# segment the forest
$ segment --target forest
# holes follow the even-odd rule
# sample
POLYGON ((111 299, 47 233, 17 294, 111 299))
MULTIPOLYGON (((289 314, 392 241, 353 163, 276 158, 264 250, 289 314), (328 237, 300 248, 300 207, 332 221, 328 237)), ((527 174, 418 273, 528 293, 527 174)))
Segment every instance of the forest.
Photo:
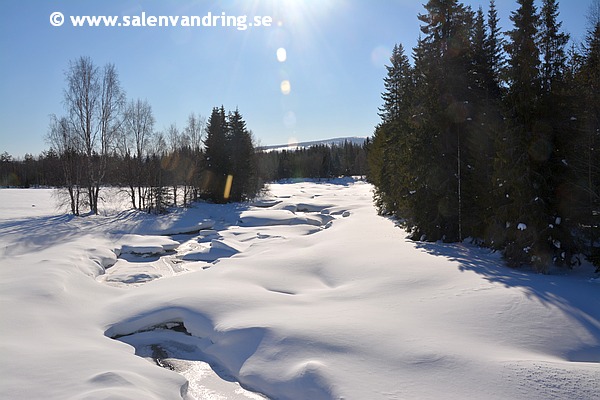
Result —
POLYGON ((412 63, 402 44, 395 46, 388 65, 380 117, 369 151, 369 179, 376 187, 376 202, 380 213, 397 217, 415 240, 456 242, 467 239, 502 252, 510 266, 530 265, 544 273, 553 264, 572 267, 581 261, 578 255, 583 254, 600 266, 600 38, 600 15, 597 1, 588 14, 589 26, 585 41, 579 44, 570 42, 569 35, 561 31, 558 1, 543 0, 539 11, 532 0, 517 0, 518 8, 511 13, 512 30, 502 33, 494 0, 490 1, 487 13, 480 8, 476 11, 456 0, 430 0, 424 5, 425 13, 418 15, 421 25, 418 43, 412 50, 412 63))

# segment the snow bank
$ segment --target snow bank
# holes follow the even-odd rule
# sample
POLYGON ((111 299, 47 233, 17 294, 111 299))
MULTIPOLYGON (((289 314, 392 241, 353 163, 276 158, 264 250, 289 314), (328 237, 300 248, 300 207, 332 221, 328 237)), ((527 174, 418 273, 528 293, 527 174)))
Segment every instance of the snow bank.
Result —
POLYGON ((110 248, 111 242, 95 236, 84 236, 69 242, 56 245, 43 250, 0 259, 0 311, 2 322, 0 326, 0 351, 4 361, 0 366, 0 396, 9 399, 64 399, 68 398, 97 399, 109 398, 130 399, 178 399, 187 386, 187 382, 176 374, 157 369, 147 362, 134 356, 131 347, 104 337, 101 317, 103 302, 119 294, 112 289, 99 284, 86 274, 100 272, 97 260, 108 259, 88 246, 110 248))
POLYGON ((120 254, 128 253, 139 254, 161 254, 166 252, 175 250, 180 244, 176 241, 162 236, 144 235, 133 235, 123 235, 118 241, 120 248, 120 254))
POLYGON ((255 227, 275 225, 295 225, 304 224, 318 226, 323 225, 323 220, 315 216, 298 215, 291 211, 287 210, 249 210, 241 213, 239 221, 240 226, 249 227, 255 227))
POLYGON ((251 202, 250 201, 250 205, 254 207, 265 208, 269 208, 281 203, 281 200, 275 199, 258 199, 251 202))
POLYGON ((239 245, 234 244, 230 241, 226 241, 217 239, 213 239, 208 246, 199 251, 190 252, 181 257, 182 259, 188 261, 198 261, 213 262, 219 259, 230 257, 240 252, 239 245))

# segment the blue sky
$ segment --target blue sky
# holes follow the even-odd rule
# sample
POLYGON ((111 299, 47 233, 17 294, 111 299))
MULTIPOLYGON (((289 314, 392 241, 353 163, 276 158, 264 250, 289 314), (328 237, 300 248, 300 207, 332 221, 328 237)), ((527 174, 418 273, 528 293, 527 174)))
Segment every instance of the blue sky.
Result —
MULTIPOLYGON (((143 0, 66 1, 3 0, 0 17, 0 150, 21 158, 26 153, 38 154, 49 147, 44 141, 50 114, 64 115, 63 105, 64 73, 70 61, 82 56, 90 56, 98 67, 110 62, 115 64, 128 99, 147 99, 152 106, 158 131, 166 129, 172 122, 182 129, 191 111, 208 117, 213 106, 224 105, 226 109, 239 108, 256 139, 264 145, 347 136, 370 136, 377 121, 386 63, 394 43, 402 43, 408 50, 415 45, 419 32, 417 14, 423 12, 422 1, 396 0, 289 0, 173 1, 143 0), (53 27, 48 18, 55 11, 61 11, 67 19, 72 15, 182 15, 230 15, 269 16, 273 18, 272 27, 253 27, 243 30, 230 27, 74 27, 67 21, 63 26, 53 27), (287 59, 281 63, 276 56, 278 48, 286 48, 287 59), (290 94, 282 94, 280 83, 289 80, 290 94)), ((583 39, 587 22, 585 15, 592 0, 563 0, 561 4, 563 27, 577 42, 583 39)), ((505 28, 510 28, 509 14, 516 8, 516 1, 496 0, 501 22, 505 28)), ((487 12, 488 0, 466 0, 476 10, 481 4, 487 12)))

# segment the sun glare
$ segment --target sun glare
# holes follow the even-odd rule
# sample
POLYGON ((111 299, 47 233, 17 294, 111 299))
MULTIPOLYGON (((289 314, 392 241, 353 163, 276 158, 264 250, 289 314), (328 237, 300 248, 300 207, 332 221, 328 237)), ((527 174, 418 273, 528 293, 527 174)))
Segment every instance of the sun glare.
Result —
POLYGON ((317 18, 328 15, 333 9, 341 3, 337 0, 321 0, 317 1, 309 0, 254 0, 250 9, 254 12, 272 16, 274 24, 278 27, 294 27, 294 30, 301 30, 306 33, 315 28, 317 18))

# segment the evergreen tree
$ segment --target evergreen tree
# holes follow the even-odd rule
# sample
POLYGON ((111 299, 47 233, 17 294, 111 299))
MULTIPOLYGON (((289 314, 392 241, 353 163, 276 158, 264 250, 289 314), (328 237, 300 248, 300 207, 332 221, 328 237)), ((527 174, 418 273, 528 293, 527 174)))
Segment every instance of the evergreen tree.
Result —
POLYGON ((506 76, 509 89, 507 96, 507 105, 513 117, 521 124, 525 125, 525 129, 530 129, 535 119, 535 110, 540 91, 539 62, 539 52, 537 44, 538 26, 538 15, 533 0, 518 0, 519 9, 511 14, 510 18, 514 25, 514 29, 508 32, 509 42, 504 46, 509 57, 508 68, 506 76))
POLYGON ((501 93, 500 87, 501 75, 506 63, 505 57, 503 49, 505 45, 500 26, 500 22, 495 4, 495 0, 490 0, 487 20, 488 32, 486 46, 486 52, 489 58, 488 63, 491 72, 492 80, 490 83, 494 85, 488 88, 491 97, 497 99, 500 97, 501 93))
POLYGON ((435 177, 439 175, 434 168, 438 160, 438 154, 432 150, 432 144, 438 140, 438 132, 435 123, 439 112, 434 112, 439 106, 440 95, 437 88, 431 84, 437 73, 433 61, 436 57, 435 50, 428 46, 423 38, 419 37, 417 45, 413 50, 415 86, 413 100, 412 114, 409 119, 408 123, 411 129, 411 135, 407 146, 408 156, 405 161, 406 169, 411 173, 406 177, 408 194, 405 198, 407 203, 402 216, 405 222, 405 226, 413 239, 423 240, 429 237, 434 240, 442 236, 438 233, 434 233, 428 225, 421 222, 435 220, 439 212, 437 202, 430 200, 436 197, 437 183, 435 177))
POLYGON ((408 58, 405 54, 402 44, 396 44, 393 49, 390 59, 390 65, 386 65, 387 75, 384 79, 384 84, 385 90, 382 94, 382 98, 384 102, 379 115, 384 123, 387 122, 402 119, 407 113, 410 96, 410 92, 412 89, 412 77, 410 63, 408 58))
POLYGON ((559 31, 562 23, 558 21, 558 3, 554 0, 544 0, 541 12, 541 21, 539 38, 542 62, 541 67, 541 80, 540 115, 536 130, 537 143, 543 143, 547 149, 545 159, 537 160, 538 172, 546 186, 544 202, 547 216, 546 224, 547 228, 544 233, 547 237, 548 247, 553 250, 552 258, 555 263, 571 265, 573 255, 579 252, 574 233, 577 229, 576 219, 572 218, 572 206, 571 195, 564 190, 574 178, 574 172, 571 165, 573 143, 577 138, 578 133, 571 119, 576 113, 574 106, 574 94, 567 85, 567 68, 566 45, 570 37, 559 31), (562 221, 558 225, 555 221, 562 221))
POLYGON ((204 196, 218 202, 222 202, 227 200, 224 196, 227 177, 231 170, 230 165, 230 152, 228 148, 228 126, 225 111, 223 106, 213 108, 206 127, 206 136, 204 141, 205 149, 205 168, 202 187, 204 196))
POLYGON ((233 176, 230 198, 231 201, 239 201, 253 197, 258 189, 257 184, 255 168, 255 157, 251 134, 246 128, 246 124, 237 108, 234 112, 229 114, 228 121, 229 132, 228 137, 230 143, 229 148, 231 152, 230 163, 231 161, 231 168, 229 174, 233 176))
POLYGON ((496 160, 497 196, 498 211, 496 215, 496 234, 500 233, 499 237, 492 238, 495 244, 505 248, 504 255, 510 265, 532 264, 541 271, 545 270, 552 260, 553 254, 559 243, 551 239, 550 230, 556 216, 552 206, 553 184, 549 178, 549 169, 554 148, 551 125, 543 121, 541 99, 542 91, 538 45, 538 15, 532 0, 519 0, 519 9, 510 16, 515 28, 509 32, 509 42, 506 47, 509 58, 507 76, 509 88, 506 98, 507 114, 510 120, 506 132, 498 143, 498 156, 496 160))
POLYGON ((256 173, 257 166, 252 137, 241 114, 238 109, 233 112, 226 114, 223 105, 219 108, 213 108, 211 115, 206 126, 205 151, 204 150, 206 168, 204 172, 202 188, 203 196, 216 202, 239 201, 254 197, 261 188, 256 173))
POLYGON ((423 42, 425 59, 430 66, 425 78, 426 113, 430 124, 427 128, 433 132, 433 137, 430 143, 433 156, 425 166, 425 176, 419 178, 427 186, 428 194, 426 201, 438 206, 435 215, 419 215, 416 223, 431 240, 445 239, 450 241, 459 239, 463 236, 461 219, 462 201, 462 177, 460 171, 464 170, 465 140, 460 141, 465 134, 465 126, 469 113, 471 78, 469 73, 471 69, 470 40, 473 23, 473 12, 467 7, 455 0, 430 0, 425 6, 427 13, 418 17, 424 24, 420 29, 425 35, 423 42))
POLYGON ((380 109, 381 124, 376 130, 369 156, 371 161, 370 177, 377 187, 375 195, 378 208, 382 213, 397 213, 402 192, 408 190, 402 182, 408 172, 405 167, 407 161, 405 152, 407 144, 406 140, 411 133, 407 123, 411 110, 412 92, 414 87, 412 70, 408 59, 401 44, 396 44, 390 58, 390 65, 386 67, 388 72, 384 80, 385 91, 382 93, 383 105, 380 109))
POLYGON ((576 193, 580 193, 578 221, 586 228, 588 247, 588 256, 593 263, 600 268, 600 249, 597 242, 600 237, 600 178, 600 17, 596 17, 595 24, 588 32, 584 46, 580 69, 576 76, 579 105, 577 125, 580 132, 579 139, 574 148, 575 153, 573 161, 577 179, 574 183, 576 193))
POLYGON ((543 93, 552 93, 554 83, 563 79, 564 71, 566 64, 566 53, 565 48, 569 40, 569 35, 560 32, 561 22, 557 21, 559 13, 558 8, 558 2, 555 0, 544 0, 541 12, 540 40, 539 38, 542 61, 541 72, 541 82, 543 93))
MULTIPOLYGON (((393 176, 392 172, 398 164, 396 161, 391 159, 393 154, 397 147, 392 139, 397 135, 397 120, 379 124, 376 128, 368 155, 369 159, 369 181, 375 185, 375 203, 380 213, 385 214, 393 214, 397 212, 397 205, 395 199, 395 188, 393 185, 393 176)), ((399 174, 401 171, 395 171, 399 174)))
POLYGON ((492 82, 491 58, 488 52, 488 41, 489 41, 483 9, 480 6, 476 13, 473 30, 472 47, 473 67, 474 82, 481 91, 487 92, 490 80, 492 82))
MULTIPOLYGON (((468 235, 474 238, 485 238, 486 225, 493 214, 492 200, 490 196, 492 190, 493 160, 495 156, 494 139, 500 129, 501 119, 499 113, 500 90, 494 64, 499 59, 499 55, 491 53, 500 51, 494 43, 498 39, 490 40, 493 29, 486 23, 483 10, 479 8, 476 14, 472 37, 472 46, 471 50, 472 62, 470 99, 468 106, 468 115, 462 129, 466 150, 462 158, 464 167, 461 171, 461 225, 468 235)), ((499 23, 492 12, 491 26, 499 23)))

